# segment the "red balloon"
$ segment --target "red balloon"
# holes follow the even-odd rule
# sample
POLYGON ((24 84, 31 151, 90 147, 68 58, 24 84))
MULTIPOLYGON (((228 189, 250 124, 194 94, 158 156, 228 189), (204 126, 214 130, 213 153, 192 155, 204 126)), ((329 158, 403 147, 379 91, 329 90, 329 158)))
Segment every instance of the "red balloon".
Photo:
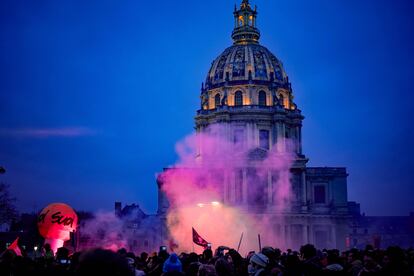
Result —
POLYGON ((49 239, 57 239, 65 241, 70 239, 70 232, 76 230, 78 219, 77 215, 73 209, 69 206, 65 204, 61 203, 52 203, 46 207, 42 210, 38 217, 38 229, 40 233, 44 238, 49 239))

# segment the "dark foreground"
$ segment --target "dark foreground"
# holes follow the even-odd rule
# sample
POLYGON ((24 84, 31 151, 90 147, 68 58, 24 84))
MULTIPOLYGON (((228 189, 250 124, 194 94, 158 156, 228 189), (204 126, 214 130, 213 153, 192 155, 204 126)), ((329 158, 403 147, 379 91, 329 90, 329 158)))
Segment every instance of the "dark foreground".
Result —
POLYGON ((101 249, 93 249, 72 254, 65 248, 60 248, 55 256, 47 247, 35 256, 16 256, 15 252, 10 250, 3 253, 0 258, 0 276, 36 275, 49 276, 98 275, 124 276, 147 275, 198 275, 203 276, 224 275, 317 275, 414 275, 414 249, 404 250, 398 247, 391 247, 386 250, 377 250, 369 246, 364 250, 353 249, 343 252, 336 250, 316 250, 313 245, 304 245, 299 252, 289 250, 285 252, 267 246, 259 253, 250 252, 246 257, 242 257, 236 250, 225 247, 220 247, 213 252, 207 248, 202 255, 182 253, 178 255, 162 250, 149 256, 146 252, 136 256, 132 253, 122 249, 117 252, 101 249))

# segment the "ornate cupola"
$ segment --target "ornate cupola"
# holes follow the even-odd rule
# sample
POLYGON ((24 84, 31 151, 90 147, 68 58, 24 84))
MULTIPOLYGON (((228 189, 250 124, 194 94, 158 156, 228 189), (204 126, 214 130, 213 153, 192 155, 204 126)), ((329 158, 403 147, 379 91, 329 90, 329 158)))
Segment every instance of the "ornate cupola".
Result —
POLYGON ((233 44, 227 48, 212 62, 205 81, 201 88, 200 100, 201 105, 196 116, 196 130, 200 132, 209 131, 209 127, 213 125, 220 125, 227 129, 225 138, 231 141, 241 141, 246 148, 251 149, 259 148, 266 151, 276 146, 279 151, 292 151, 302 158, 301 137, 301 129, 303 117, 293 100, 293 93, 291 85, 282 63, 272 52, 259 43, 260 33, 256 25, 257 21, 257 7, 252 8, 248 0, 243 0, 239 7, 235 7, 234 14, 235 26, 232 34, 233 44))
POLYGON ((243 0, 238 10, 236 5, 235 7, 234 14, 235 21, 235 25, 234 29, 232 33, 232 37, 234 41, 234 44, 238 44, 257 43, 260 37, 260 33, 256 26, 257 9, 256 5, 253 11, 248 0, 243 0))

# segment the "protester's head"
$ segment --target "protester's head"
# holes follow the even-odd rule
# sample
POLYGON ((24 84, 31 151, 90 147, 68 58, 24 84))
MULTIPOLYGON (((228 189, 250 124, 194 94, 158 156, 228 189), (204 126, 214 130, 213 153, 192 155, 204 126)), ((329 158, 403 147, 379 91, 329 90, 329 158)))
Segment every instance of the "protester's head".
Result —
POLYGON ((222 257, 219 257, 216 262, 215 265, 216 272, 218 276, 229 276, 233 275, 233 269, 232 265, 228 262, 226 258, 222 257))
POLYGON ((193 252, 187 255, 187 261, 188 263, 197 262, 199 261, 199 256, 195 253, 193 252))
POLYGON ((339 264, 340 261, 337 252, 333 251, 329 251, 327 257, 327 261, 329 265, 334 264, 339 264))
POLYGON ((200 276, 217 276, 217 274, 214 266, 212 265, 203 264, 199 266, 198 273, 197 275, 200 276))
POLYGON ((212 248, 208 248, 203 251, 203 255, 202 256, 204 261, 207 262, 213 257, 213 253, 211 249, 212 248))
POLYGON ((321 254, 317 256, 319 256, 319 261, 322 266, 325 267, 329 264, 328 258, 328 254, 324 252, 321 252, 321 254))
POLYGON ((262 248, 261 253, 267 257, 268 257, 269 261, 271 260, 275 260, 276 259, 276 255, 275 252, 273 248, 269 246, 267 246, 262 248))
POLYGON ((268 265, 269 264, 269 260, 268 257, 261 253, 256 253, 250 258, 250 262, 248 267, 248 271, 249 275, 254 275, 257 271, 261 269, 265 269, 268 265))
POLYGON ((127 250, 125 248, 121 248, 116 252, 123 257, 125 257, 127 253, 127 250))
POLYGON ((131 271, 134 271, 136 266, 135 257, 134 253, 130 252, 128 252, 125 257, 125 258, 127 261, 129 267, 131 271))
POLYGON ((351 263, 355 261, 360 259, 360 255, 359 250, 355 249, 351 249, 348 255, 348 262, 351 263))
POLYGON ((16 255, 16 254, 14 250, 7 249, 7 250, 3 252, 0 256, 1 261, 4 263, 10 263, 15 259, 16 255))
POLYGON ((57 261, 61 261, 68 260, 69 258, 69 251, 68 249, 64 247, 61 247, 57 249, 56 255, 56 259, 57 261))
POLYGON ((278 248, 274 248, 275 256, 276 258, 280 258, 282 254, 281 250, 278 248))
POLYGON ((311 244, 305 244, 307 245, 303 245, 300 249, 300 252, 302 256, 305 260, 312 258, 316 256, 317 252, 316 248, 311 244))
POLYGON ((231 259, 234 264, 238 264, 241 263, 243 258, 241 256, 235 249, 230 249, 227 254, 231 257, 231 259))
POLYGON ((189 264, 186 267, 185 271, 187 276, 196 276, 198 274, 199 268, 201 264, 200 262, 193 262, 189 264))
POLYGON ((377 265, 374 254, 372 251, 366 251, 364 254, 363 259, 364 267, 368 269, 374 269, 377 265))
POLYGON ((148 258, 148 253, 146 252, 142 252, 140 255, 140 259, 142 262, 146 262, 148 258))
POLYGON ((296 255, 286 255, 285 266, 288 269, 293 269, 298 267, 300 263, 299 257, 296 255))
POLYGON ((46 252, 51 251, 51 247, 49 243, 46 243, 46 245, 45 243, 43 247, 46 252))
POLYGON ((128 276, 133 275, 130 270, 126 259, 119 255, 109 250, 99 249, 94 249, 83 252, 79 259, 79 263, 76 275, 81 276, 99 275, 100 276, 104 275, 119 276, 128 276))
POLYGON ((174 271, 181 272, 182 270, 182 265, 176 253, 172 253, 167 259, 164 263, 163 268, 163 272, 170 272, 174 271))
POLYGON ((168 259, 169 255, 170 254, 166 251, 168 250, 160 250, 158 254, 158 256, 162 262, 163 262, 168 259))

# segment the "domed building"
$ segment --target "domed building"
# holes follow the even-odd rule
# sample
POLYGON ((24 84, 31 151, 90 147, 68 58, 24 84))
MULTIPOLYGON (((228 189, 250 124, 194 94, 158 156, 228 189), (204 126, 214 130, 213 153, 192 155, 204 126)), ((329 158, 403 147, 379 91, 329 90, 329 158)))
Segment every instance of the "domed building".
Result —
POLYGON ((281 151, 287 146, 284 142, 286 137, 296 142, 293 146, 299 158, 303 167, 306 162, 301 150, 301 126, 303 117, 293 100, 292 88, 281 61, 266 48, 259 43, 260 33, 256 25, 257 8, 252 9, 248 1, 243 1, 239 9, 234 10, 235 26, 232 33, 233 45, 226 49, 213 61, 201 90, 201 109, 197 112, 196 121, 196 128, 199 133, 207 127, 218 122, 225 123, 239 123, 234 131, 238 138, 243 139, 246 147, 255 147, 270 151, 274 144, 279 146, 281 151))
MULTIPOLYGON (((294 100, 292 86, 281 61, 270 51, 259 43, 260 34, 257 24, 257 8, 251 6, 248 0, 243 0, 240 6, 234 9, 234 29, 232 33, 233 44, 222 52, 212 63, 201 89, 200 107, 195 116, 195 129, 200 138, 206 133, 219 136, 228 142, 238 145, 237 149, 247 153, 247 162, 239 163, 236 156, 230 170, 219 168, 213 171, 222 186, 221 203, 227 206, 233 206, 251 216, 260 217, 273 225, 266 232, 270 245, 277 245, 272 241, 278 239, 277 247, 298 249, 302 244, 313 243, 319 248, 345 248, 352 213, 358 213, 359 205, 348 201, 347 192, 347 168, 337 167, 307 167, 308 158, 302 153, 302 124, 304 117, 294 100), (270 166, 258 168, 269 154, 293 156, 290 165, 287 169, 289 187, 291 194, 287 208, 278 208, 279 201, 273 196, 275 188, 278 184, 279 172, 270 166), (220 133, 211 133, 216 125, 220 129, 220 133), (257 176, 257 169, 261 169, 261 177, 257 176)), ((163 188, 164 180, 160 176, 157 180, 158 188, 158 213, 152 218, 160 224, 150 231, 143 233, 140 239, 143 243, 136 246, 141 250, 151 250, 171 239, 167 224, 168 211, 172 209, 163 188)), ((195 159, 202 163, 207 150, 200 143, 195 159)), ((116 209, 120 214, 120 205, 116 209)), ((169 168, 165 171, 177 169, 169 168)))
MULTIPOLYGON (((304 118, 294 101, 292 86, 280 60, 270 51, 259 43, 260 34, 257 24, 257 8, 251 6, 248 0, 243 0, 239 8, 235 7, 234 14, 234 29, 232 33, 233 45, 224 50, 212 63, 201 89, 201 107, 195 118, 196 131, 200 133, 207 131, 211 125, 232 125, 225 134, 229 141, 242 141, 247 148, 252 149, 253 158, 265 158, 268 151, 275 150, 281 154, 285 152, 293 152, 295 156, 290 172, 291 189, 293 194, 289 209, 282 213, 271 207, 276 203, 268 196, 260 203, 264 206, 258 210, 249 208, 249 185, 259 185, 249 177, 250 167, 240 168, 241 174, 231 174, 224 178, 225 191, 223 198, 225 204, 245 204, 247 211, 258 212, 274 221, 274 233, 285 240, 285 247, 297 248, 304 243, 312 243, 321 248, 345 248, 346 236, 348 232, 349 214, 347 191, 347 175, 346 168, 306 167, 308 160, 302 153, 302 122, 304 118), (283 221, 276 218, 283 215, 283 221), (242 183, 238 187, 237 182, 242 183)), ((269 169, 267 181, 263 184, 265 196, 271 194, 274 175, 269 169)), ((201 158, 203 153, 201 147, 200 152, 201 158)))
MULTIPOLYGON (((195 128, 198 133, 208 132, 212 125, 224 126, 225 131, 221 135, 230 142, 241 143, 250 151, 251 164, 240 168, 239 172, 231 172, 223 177, 224 192, 223 199, 225 204, 245 207, 246 212, 254 212, 275 222, 272 230, 275 236, 282 237, 286 247, 297 248, 304 243, 312 243, 321 248, 345 248, 350 214, 349 207, 354 203, 348 203, 347 192, 347 175, 346 168, 306 167, 308 160, 302 152, 302 122, 305 118, 294 101, 292 86, 281 62, 276 56, 259 42, 260 34, 257 24, 257 8, 251 6, 248 0, 243 0, 240 6, 234 9, 234 29, 232 33, 233 44, 222 52, 212 63, 201 89, 201 105, 195 118, 195 128), (281 154, 289 152, 294 154, 294 161, 290 170, 290 178, 292 197, 288 210, 281 211, 274 207, 278 204, 270 196, 275 184, 275 172, 271 170, 267 171, 268 176, 265 183, 259 183, 250 176, 255 159, 264 159, 270 150, 281 154), (259 202, 251 199, 250 186, 262 185, 262 198, 259 202)), ((203 157, 202 147, 199 154, 203 157)))

